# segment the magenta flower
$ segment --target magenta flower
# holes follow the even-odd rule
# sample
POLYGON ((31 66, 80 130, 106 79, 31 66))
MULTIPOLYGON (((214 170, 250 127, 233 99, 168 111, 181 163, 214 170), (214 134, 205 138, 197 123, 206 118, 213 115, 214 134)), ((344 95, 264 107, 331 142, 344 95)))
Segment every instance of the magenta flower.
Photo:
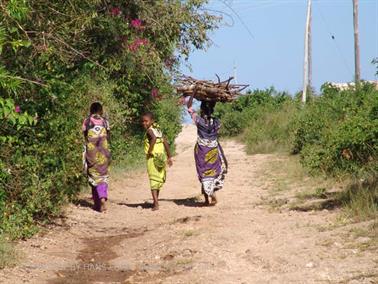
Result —
POLYGON ((138 39, 137 42, 139 46, 143 45, 147 45, 149 43, 148 39, 138 39))
POLYGON ((128 47, 130 51, 134 52, 138 50, 140 46, 146 45, 150 42, 146 39, 142 39, 138 38, 139 39, 134 40, 128 47))
POLYGON ((117 16, 121 14, 121 9, 118 7, 113 7, 110 12, 112 16, 117 16))
POLYGON ((151 92, 151 96, 155 99, 158 97, 159 91, 157 88, 152 88, 151 92))
POLYGON ((131 26, 137 29, 140 29, 142 26, 142 21, 139 19, 133 19, 131 22, 131 26))
POLYGON ((17 113, 20 113, 21 111, 21 109, 19 105, 17 105, 16 107, 15 105, 15 110, 13 110, 17 113))

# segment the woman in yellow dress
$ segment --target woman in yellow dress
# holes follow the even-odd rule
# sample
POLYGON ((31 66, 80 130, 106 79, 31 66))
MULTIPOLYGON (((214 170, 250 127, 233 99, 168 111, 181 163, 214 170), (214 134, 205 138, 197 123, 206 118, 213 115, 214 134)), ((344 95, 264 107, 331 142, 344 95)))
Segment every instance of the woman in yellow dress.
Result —
POLYGON ((168 142, 164 137, 158 125, 154 121, 154 116, 150 111, 142 115, 142 124, 146 131, 144 142, 144 148, 146 156, 147 162, 147 170, 150 182, 150 186, 153 199, 153 206, 152 210, 158 210, 159 208, 158 200, 160 191, 165 182, 166 178, 166 163, 170 166, 172 165, 172 161, 168 142))

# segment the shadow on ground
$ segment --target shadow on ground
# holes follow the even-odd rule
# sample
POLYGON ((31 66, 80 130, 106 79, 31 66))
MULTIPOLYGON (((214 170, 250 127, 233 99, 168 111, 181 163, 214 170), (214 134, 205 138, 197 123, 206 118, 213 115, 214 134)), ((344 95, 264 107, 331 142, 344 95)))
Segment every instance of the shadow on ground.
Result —
POLYGON ((145 203, 147 202, 141 203, 130 203, 121 202, 117 203, 117 205, 130 207, 133 208, 139 208, 139 207, 143 209, 150 209, 154 206, 153 205, 152 203, 145 203))
POLYGON ((73 200, 73 204, 77 206, 91 208, 93 209, 93 204, 90 200, 86 199, 79 199, 74 201, 73 200))
POLYGON ((203 202, 198 201, 198 199, 194 197, 189 197, 191 198, 175 199, 160 199, 160 201, 173 202, 177 205, 179 206, 194 207, 203 207, 203 202))

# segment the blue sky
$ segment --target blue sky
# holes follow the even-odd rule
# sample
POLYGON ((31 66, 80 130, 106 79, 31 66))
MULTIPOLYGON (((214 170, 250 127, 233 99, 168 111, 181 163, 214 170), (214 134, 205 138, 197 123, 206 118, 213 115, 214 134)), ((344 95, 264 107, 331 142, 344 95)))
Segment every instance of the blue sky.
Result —
MULTIPOLYGON (((303 63, 304 35, 307 0, 210 0, 207 9, 219 10, 231 15, 233 17, 224 16, 223 24, 214 32, 210 36, 213 42, 212 46, 206 51, 195 51, 189 59, 192 71, 183 65, 182 69, 184 73, 202 79, 215 79, 215 72, 223 78, 233 75, 233 66, 236 66, 238 83, 249 83, 252 89, 274 86, 277 90, 288 91, 292 93, 301 90, 303 82, 303 63), (243 21, 244 25, 227 5, 231 6, 243 21)), ((352 0, 313 0, 313 20, 312 24, 313 40, 313 85, 318 90, 325 81, 340 82, 348 82, 353 80, 354 64, 353 17, 352 0)), ((361 78, 368 80, 377 80, 375 67, 371 62, 373 58, 378 57, 378 0, 360 0, 359 9, 360 50, 361 54, 361 78)))

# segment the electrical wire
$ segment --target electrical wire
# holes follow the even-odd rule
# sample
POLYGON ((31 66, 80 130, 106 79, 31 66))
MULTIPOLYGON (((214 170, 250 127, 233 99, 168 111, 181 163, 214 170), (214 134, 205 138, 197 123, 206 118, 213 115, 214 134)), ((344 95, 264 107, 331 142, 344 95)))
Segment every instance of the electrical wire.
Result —
POLYGON ((218 0, 221 1, 234 15, 235 13, 235 15, 239 20, 250 36, 254 41, 254 36, 251 31, 248 27, 243 20, 231 5, 229 5, 229 3, 225 0, 218 0))
POLYGON ((334 34, 329 27, 327 23, 320 7, 319 6, 317 7, 314 5, 317 9, 326 28, 331 38, 333 43, 334 43, 335 47, 345 66, 348 70, 353 77, 353 73, 343 53, 338 43, 334 34))

